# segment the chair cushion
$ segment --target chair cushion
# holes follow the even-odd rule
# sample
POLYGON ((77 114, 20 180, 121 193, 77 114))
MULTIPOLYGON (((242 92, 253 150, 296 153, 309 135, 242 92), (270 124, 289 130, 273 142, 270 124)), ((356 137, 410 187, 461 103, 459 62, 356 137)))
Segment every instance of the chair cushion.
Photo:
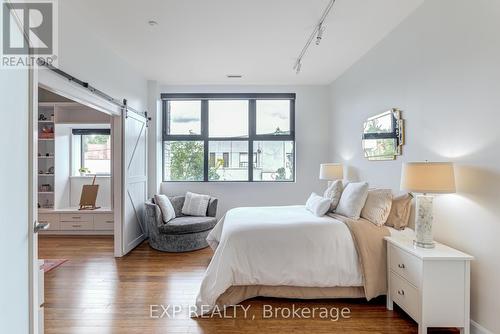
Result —
POLYGON ((181 217, 185 216, 182 212, 182 208, 184 204, 185 198, 184 196, 171 196, 173 197, 168 197, 174 209, 176 218, 177 217, 181 217))
POLYGON ((173 219, 166 224, 161 225, 159 228, 159 233, 170 234, 183 234, 194 233, 208 230, 212 228, 216 225, 216 218, 212 217, 201 217, 186 216, 173 219))

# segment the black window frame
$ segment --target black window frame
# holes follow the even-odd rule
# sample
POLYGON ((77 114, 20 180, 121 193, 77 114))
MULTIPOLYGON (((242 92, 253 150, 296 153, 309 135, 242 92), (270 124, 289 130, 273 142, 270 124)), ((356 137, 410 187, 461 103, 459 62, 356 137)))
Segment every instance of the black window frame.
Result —
POLYGON ((161 93, 162 107, 162 176, 163 182, 257 182, 284 183, 295 182, 296 178, 296 153, 295 130, 295 107, 296 93, 250 93, 246 94, 234 93, 212 93, 208 94, 188 93, 161 93), (253 178, 253 171, 255 166, 253 144, 256 141, 291 141, 293 144, 293 171, 291 180, 279 181, 269 181, 259 180, 255 181, 253 178), (209 141, 243 141, 248 142, 248 180, 209 181, 209 141), (204 170, 203 180, 165 180, 165 162, 164 147, 166 141, 202 141, 204 144, 204 170), (246 100, 249 102, 248 119, 248 138, 236 137, 209 137, 208 131, 209 121, 208 117, 209 111, 209 100, 246 100), (256 106, 256 100, 290 100, 290 134, 268 134, 256 135, 256 119, 257 115, 256 106), (173 101, 177 100, 201 100, 201 135, 172 135, 168 133, 167 117, 168 113, 169 101, 173 101))

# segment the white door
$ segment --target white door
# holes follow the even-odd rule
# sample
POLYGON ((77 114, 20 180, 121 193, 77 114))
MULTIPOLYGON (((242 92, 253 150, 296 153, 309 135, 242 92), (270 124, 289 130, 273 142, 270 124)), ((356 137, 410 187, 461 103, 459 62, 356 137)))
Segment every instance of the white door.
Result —
POLYGON ((129 111, 125 111, 122 116, 123 128, 123 156, 122 160, 123 182, 122 200, 123 206, 122 210, 123 214, 122 237, 122 255, 126 254, 142 242, 146 237, 144 204, 147 198, 147 121, 145 117, 136 113, 129 111))
MULTIPOLYGON (((3 268, 0 275, 0 333, 38 333, 38 267, 37 236, 34 230, 36 215, 36 175, 34 171, 36 167, 36 135, 33 131, 36 125, 34 115, 37 111, 36 104, 36 71, 18 67, 14 69, 0 69, 0 118, 5 121, 0 134, 1 159, 0 166, 0 230, 0 262, 3 268)), ((12 33, 15 38, 23 39, 25 35, 12 33)), ((11 26, 14 30, 17 26, 11 26)))

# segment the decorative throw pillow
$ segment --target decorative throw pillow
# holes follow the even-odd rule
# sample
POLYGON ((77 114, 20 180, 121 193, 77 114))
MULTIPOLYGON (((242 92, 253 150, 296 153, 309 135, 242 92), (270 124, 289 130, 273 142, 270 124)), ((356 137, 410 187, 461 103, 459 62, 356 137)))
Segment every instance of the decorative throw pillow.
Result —
POLYGON ((392 202, 393 195, 391 190, 387 189, 372 189, 368 191, 367 198, 364 206, 361 212, 361 217, 366 219, 378 226, 382 226, 386 222, 391 210, 392 202))
POLYGON ((182 214, 192 216, 206 216, 208 205, 210 200, 210 196, 188 192, 186 194, 184 203, 182 209, 182 214))
POLYGON ((160 195, 162 194, 158 195, 154 195, 154 199, 155 203, 159 206, 162 216, 163 222, 166 223, 175 218, 176 217, 174 208, 173 207, 170 201, 166 195, 160 195))
POLYGON ((336 209, 336 213, 353 219, 359 219, 360 215, 362 209, 365 204, 368 192, 368 183, 364 182, 359 182, 355 183, 351 183, 347 184, 347 185, 342 193, 339 203, 336 209))
POLYGON ((408 226, 410 216, 411 208, 411 204, 413 197, 411 194, 407 193, 402 195, 394 197, 392 203, 391 210, 385 225, 392 227, 396 229, 401 230, 408 226))
POLYGON ((312 193, 308 199, 306 203, 306 209, 313 213, 314 215, 318 216, 322 216, 326 214, 329 210, 331 204, 331 200, 328 198, 323 197, 316 194, 317 193, 312 193))
POLYGON ((329 211, 330 211, 334 212, 339 202, 344 188, 342 180, 337 180, 333 182, 329 185, 329 186, 325 191, 323 195, 323 197, 331 199, 331 203, 329 211))

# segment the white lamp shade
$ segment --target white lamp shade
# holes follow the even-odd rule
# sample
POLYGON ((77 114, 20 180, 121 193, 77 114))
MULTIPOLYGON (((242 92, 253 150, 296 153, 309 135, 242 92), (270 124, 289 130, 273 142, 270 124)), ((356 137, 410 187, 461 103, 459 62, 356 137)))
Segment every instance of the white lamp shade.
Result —
POLYGON ((325 163, 320 165, 320 173, 319 178, 322 180, 336 180, 343 179, 343 168, 342 164, 338 163, 325 163))
POLYGON ((419 193, 456 193, 453 163, 447 162, 410 162, 402 164, 401 185, 401 189, 404 190, 419 193))

